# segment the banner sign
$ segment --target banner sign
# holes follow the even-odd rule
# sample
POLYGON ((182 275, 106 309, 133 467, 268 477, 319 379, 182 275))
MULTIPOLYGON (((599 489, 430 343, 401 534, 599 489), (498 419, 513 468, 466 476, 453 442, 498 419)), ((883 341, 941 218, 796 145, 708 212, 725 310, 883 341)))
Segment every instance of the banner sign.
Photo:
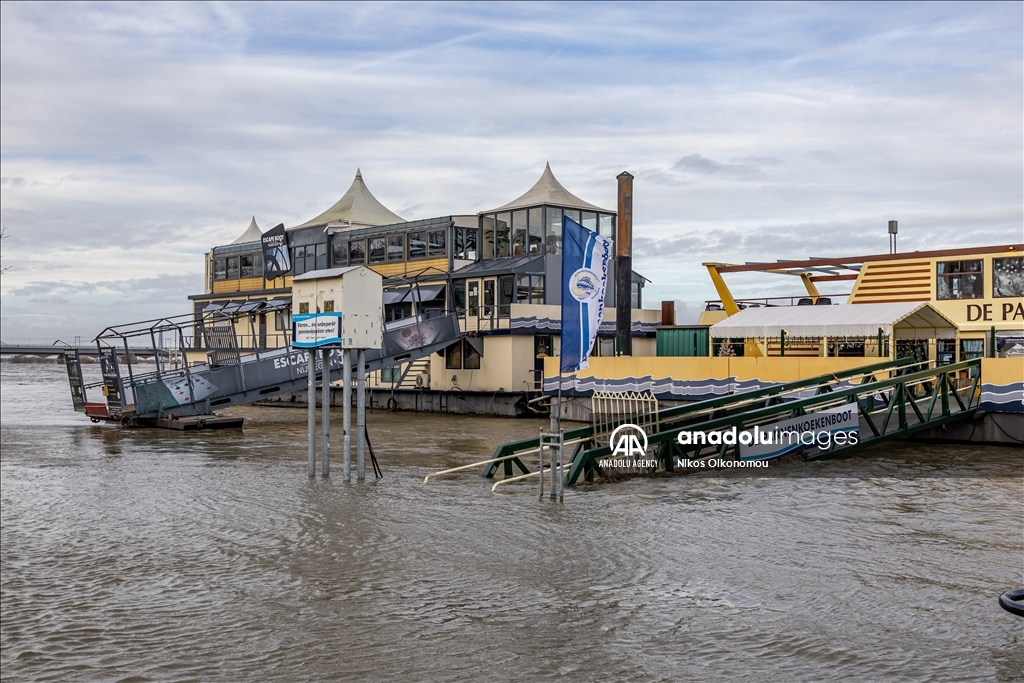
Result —
POLYGON ((341 332, 342 312, 330 312, 328 313, 300 314, 292 314, 293 332, 292 347, 299 348, 341 347, 341 332))
POLYGON ((613 244, 611 240, 587 229, 568 217, 563 217, 562 287, 561 306, 561 338, 560 369, 562 373, 588 368, 587 358, 594 344, 603 315, 607 279, 613 244))
POLYGON ((279 224, 265 233, 261 237, 264 262, 264 276, 267 280, 283 276, 291 270, 291 265, 286 232, 283 224, 279 224))
POLYGON ((859 423, 858 405, 853 403, 808 414, 803 416, 761 426, 741 433, 738 438, 740 458, 761 460, 775 458, 811 449, 828 450, 835 446, 840 447, 857 444, 859 435, 859 423))

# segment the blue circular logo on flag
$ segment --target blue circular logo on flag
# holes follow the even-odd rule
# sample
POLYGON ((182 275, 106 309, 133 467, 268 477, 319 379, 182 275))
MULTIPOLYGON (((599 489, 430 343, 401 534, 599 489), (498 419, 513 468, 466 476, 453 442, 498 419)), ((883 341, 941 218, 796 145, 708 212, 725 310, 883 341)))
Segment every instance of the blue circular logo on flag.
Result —
POLYGON ((569 279, 569 290, 575 300, 581 302, 585 302, 597 299, 599 294, 599 286, 600 280, 596 273, 589 269, 585 268, 580 268, 573 273, 569 279))

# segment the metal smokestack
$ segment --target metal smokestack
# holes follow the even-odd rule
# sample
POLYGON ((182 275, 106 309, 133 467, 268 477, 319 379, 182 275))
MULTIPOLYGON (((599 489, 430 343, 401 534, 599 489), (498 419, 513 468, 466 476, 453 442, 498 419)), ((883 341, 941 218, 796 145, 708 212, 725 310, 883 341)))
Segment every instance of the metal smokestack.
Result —
POLYGON ((616 333, 619 355, 632 356, 631 315, 631 288, 632 260, 631 256, 633 209, 633 176, 626 171, 617 176, 618 184, 618 196, 616 234, 616 333))

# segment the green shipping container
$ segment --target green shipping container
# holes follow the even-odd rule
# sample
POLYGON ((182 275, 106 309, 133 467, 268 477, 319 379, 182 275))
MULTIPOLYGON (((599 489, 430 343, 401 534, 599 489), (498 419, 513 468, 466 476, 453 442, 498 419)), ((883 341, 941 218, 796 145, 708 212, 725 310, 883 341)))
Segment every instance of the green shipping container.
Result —
POLYGON ((709 352, 708 342, 709 344, 708 327, 665 327, 656 329, 656 340, 657 356, 680 356, 707 357, 709 352))

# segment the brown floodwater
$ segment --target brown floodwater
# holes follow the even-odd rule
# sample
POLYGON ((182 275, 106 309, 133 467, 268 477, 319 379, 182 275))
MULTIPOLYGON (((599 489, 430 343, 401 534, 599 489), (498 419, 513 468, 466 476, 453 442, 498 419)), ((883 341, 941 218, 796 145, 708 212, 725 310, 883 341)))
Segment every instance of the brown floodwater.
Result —
MULTIPOLYGON (((535 434, 543 422, 467 416, 371 412, 368 427, 385 478, 360 484, 306 477, 305 412, 287 408, 239 408, 247 423, 243 430, 185 433, 94 425, 72 410, 64 372, 58 365, 0 365, 0 667, 5 681, 494 680, 664 681, 699 680, 1003 681, 1024 679, 1024 621, 999 609, 997 595, 1024 582, 1024 471, 1021 451, 1008 448, 898 443, 839 461, 783 466, 767 474, 724 477, 708 474, 580 486, 567 491, 563 505, 537 501, 535 482, 502 486, 494 495, 476 470, 422 483, 426 473, 487 458, 498 443, 535 434)), ((334 472, 340 474, 340 446, 335 446, 334 472)))

